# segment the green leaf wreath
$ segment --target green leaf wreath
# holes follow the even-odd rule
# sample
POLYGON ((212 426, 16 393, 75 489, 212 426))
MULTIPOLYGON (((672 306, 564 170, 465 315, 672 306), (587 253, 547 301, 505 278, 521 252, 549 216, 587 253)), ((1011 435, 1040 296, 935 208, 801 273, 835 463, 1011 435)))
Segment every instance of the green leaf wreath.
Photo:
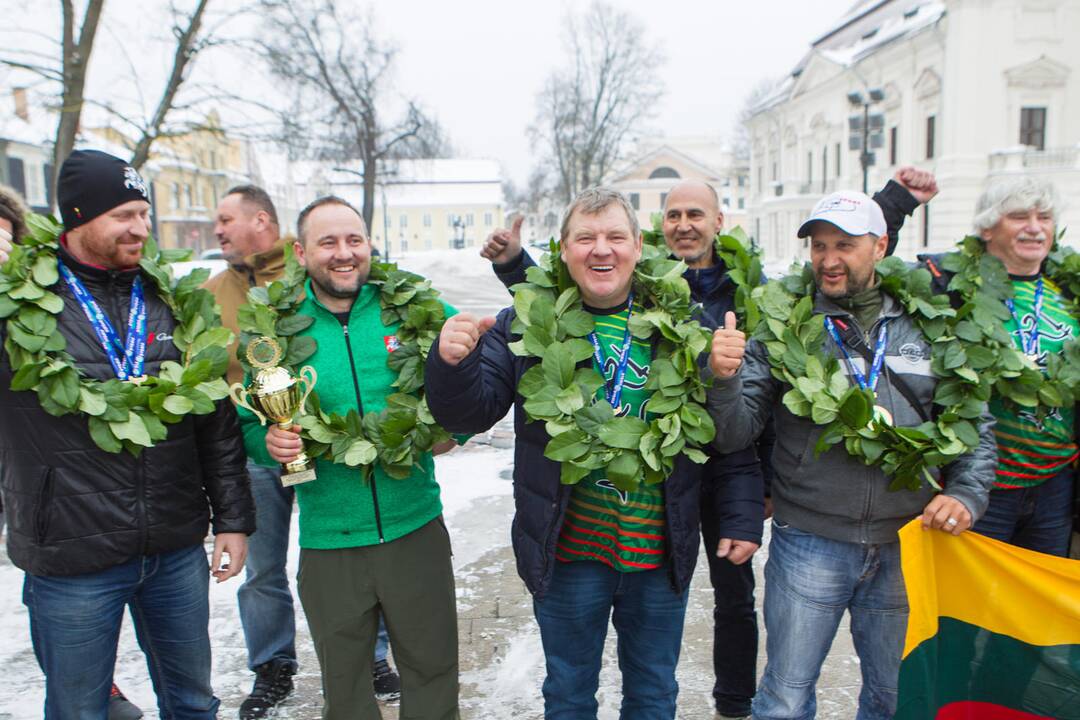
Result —
MULTIPOLYGON (((359 468, 368 476, 377 463, 390 478, 402 479, 409 477, 415 465, 437 444, 451 437, 435 421, 424 398, 423 373, 427 353, 446 319, 444 306, 428 280, 388 263, 373 263, 367 283, 379 287, 382 323, 388 326, 400 323, 396 332, 400 345, 388 355, 387 366, 399 374, 393 385, 398 391, 389 395, 384 410, 366 412, 362 418, 354 408, 343 415, 322 410, 317 389, 308 396, 305 413, 297 419, 308 455, 359 468)), ((249 301, 238 310, 238 321, 241 332, 240 358, 250 376, 252 370, 246 360, 246 345, 257 336, 273 338, 283 350, 281 365, 296 373, 305 361, 317 351, 316 339, 299 334, 315 320, 298 312, 305 297, 306 274, 287 248, 286 269, 283 279, 249 290, 249 301)))
POLYGON ((666 248, 647 241, 633 277, 634 293, 645 309, 629 319, 632 336, 653 342, 654 355, 645 389, 652 392, 646 407, 651 419, 617 417, 609 403, 595 399, 604 381, 595 367, 578 367, 578 363, 593 358, 593 346, 586 338, 594 329, 593 317, 583 309, 580 293, 559 256, 557 243, 552 239, 549 253, 527 271, 527 281, 513 286, 515 315, 511 330, 518 338, 509 347, 517 355, 541 360, 522 375, 518 387, 528 419, 543 422, 550 437, 544 456, 561 463, 561 482, 574 485, 594 470, 605 469, 608 479, 620 489, 631 490, 641 482, 656 484, 670 476, 679 453, 700 464, 708 460, 702 449, 715 437, 714 423, 705 408, 705 387, 700 379, 698 357, 709 348, 711 334, 691 317, 690 289, 683 277, 684 263, 668 258, 666 248))
MULTIPOLYGON (((1004 325, 1011 317, 1004 301, 1013 296, 1013 288, 1004 265, 998 258, 986 252, 982 239, 970 235, 959 243, 956 250, 944 256, 941 261, 942 268, 954 274, 948 289, 957 294, 963 303, 957 312, 956 333, 973 341, 978 339, 993 356, 994 362, 978 369, 997 394, 1015 407, 1043 416, 1052 408, 1073 406, 1080 397, 1080 339, 1074 338, 1064 345, 1061 354, 1047 354, 1045 371, 1027 359, 1017 347, 1004 325)), ((1044 275, 1065 291, 1073 316, 1080 316, 1080 306, 1076 301, 1080 288, 1080 254, 1061 245, 1059 238, 1047 259, 1044 275)))
POLYGON ((0 269, 0 317, 6 324, 5 348, 13 371, 11 390, 36 392, 41 407, 51 415, 86 414, 91 438, 104 451, 118 453, 125 450, 135 455, 167 437, 167 425, 178 423, 187 416, 213 413, 216 401, 228 396, 228 388, 222 376, 227 369, 232 332, 221 326, 213 295, 200 287, 210 275, 207 269, 198 270, 174 282, 169 263, 187 258, 189 251, 161 250, 151 237, 144 246, 140 269, 154 280, 159 297, 168 305, 177 322, 172 341, 181 352, 182 362, 162 362, 158 376, 150 375, 139 383, 116 380, 98 381, 82 376, 66 349, 66 340, 57 328, 57 318, 65 305, 54 289, 59 281, 57 252, 62 227, 54 218, 31 214, 27 217, 28 235, 14 247, 9 260, 0 269))

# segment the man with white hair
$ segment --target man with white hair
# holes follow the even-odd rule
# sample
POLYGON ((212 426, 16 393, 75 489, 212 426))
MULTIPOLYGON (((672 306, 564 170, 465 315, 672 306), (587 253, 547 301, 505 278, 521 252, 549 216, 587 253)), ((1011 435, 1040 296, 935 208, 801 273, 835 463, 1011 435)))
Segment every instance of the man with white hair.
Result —
MULTIPOLYGON (((995 416, 998 457, 995 480, 986 514, 973 528, 976 532, 1032 550, 1062 556, 1067 554, 1071 529, 1071 515, 1078 450, 1075 407, 1053 408, 1043 419, 1021 409, 995 394, 989 408, 995 416)), ((1007 302, 1010 318, 1004 325, 1017 347, 1046 372, 1050 355, 1062 355, 1065 345, 1080 336, 1077 300, 1046 275, 1046 260, 1053 246, 1060 201, 1052 183, 1029 175, 999 180, 989 184, 977 202, 974 229, 988 253, 1002 260, 1013 288, 1013 297, 1007 302)), ((937 257, 922 258, 937 276, 937 287, 944 292, 951 277, 938 269, 937 257)))

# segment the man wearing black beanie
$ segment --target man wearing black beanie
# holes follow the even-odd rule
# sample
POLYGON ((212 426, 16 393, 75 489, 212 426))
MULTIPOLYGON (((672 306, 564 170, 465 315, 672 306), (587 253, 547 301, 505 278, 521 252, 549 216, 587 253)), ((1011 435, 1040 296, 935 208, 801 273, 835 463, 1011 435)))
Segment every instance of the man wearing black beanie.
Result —
MULTIPOLYGON (((137 452, 104 450, 91 433, 94 410, 85 404, 75 413, 53 401, 41 380, 28 389, 25 369, 12 389, 14 376, 36 352, 27 348, 24 305, 34 300, 7 290, 0 276, 0 301, 16 307, 0 325, 0 483, 9 524, 8 555, 25 572, 24 601, 28 608, 35 654, 46 677, 45 718, 106 718, 121 620, 128 605, 148 664, 162 717, 214 719, 219 705, 210 685, 208 582, 211 574, 220 582, 241 572, 246 554, 246 536, 254 531, 254 512, 235 409, 227 398, 162 426, 164 438, 137 452), (202 544, 210 524, 216 537, 211 568, 202 544)), ((56 278, 47 289, 63 301, 59 313, 45 308, 64 342, 49 341, 52 357, 72 363, 81 380, 124 381, 125 397, 140 397, 137 384, 162 373, 163 364, 184 361, 173 339, 179 326, 152 274, 139 268, 149 233, 149 195, 140 174, 120 159, 98 151, 75 151, 61 167, 57 193, 65 230, 55 247, 38 248, 32 276, 42 284, 56 278)), ((127 402, 133 417, 151 416, 153 403, 144 397, 127 402)))

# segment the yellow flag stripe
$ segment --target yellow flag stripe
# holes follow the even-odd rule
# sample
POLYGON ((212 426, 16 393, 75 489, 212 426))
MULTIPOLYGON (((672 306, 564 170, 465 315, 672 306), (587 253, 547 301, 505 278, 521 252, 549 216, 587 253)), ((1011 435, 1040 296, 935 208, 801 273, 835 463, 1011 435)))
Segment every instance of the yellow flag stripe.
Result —
POLYGON ((937 634, 939 617, 950 617, 1037 646, 1080 644, 1080 562, 1033 552, 970 532, 955 536, 936 530, 923 530, 917 518, 900 530, 901 560, 910 609, 904 653, 905 658, 921 643, 937 634))

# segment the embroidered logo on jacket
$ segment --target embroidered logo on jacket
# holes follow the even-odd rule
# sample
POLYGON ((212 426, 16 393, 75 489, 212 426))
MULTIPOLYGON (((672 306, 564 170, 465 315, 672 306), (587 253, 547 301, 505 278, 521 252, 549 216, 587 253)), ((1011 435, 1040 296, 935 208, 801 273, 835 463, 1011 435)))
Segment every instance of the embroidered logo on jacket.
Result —
POLYGON ((388 335, 384 337, 384 342, 386 349, 388 353, 392 353, 399 348, 401 344, 398 338, 394 335, 388 335))

